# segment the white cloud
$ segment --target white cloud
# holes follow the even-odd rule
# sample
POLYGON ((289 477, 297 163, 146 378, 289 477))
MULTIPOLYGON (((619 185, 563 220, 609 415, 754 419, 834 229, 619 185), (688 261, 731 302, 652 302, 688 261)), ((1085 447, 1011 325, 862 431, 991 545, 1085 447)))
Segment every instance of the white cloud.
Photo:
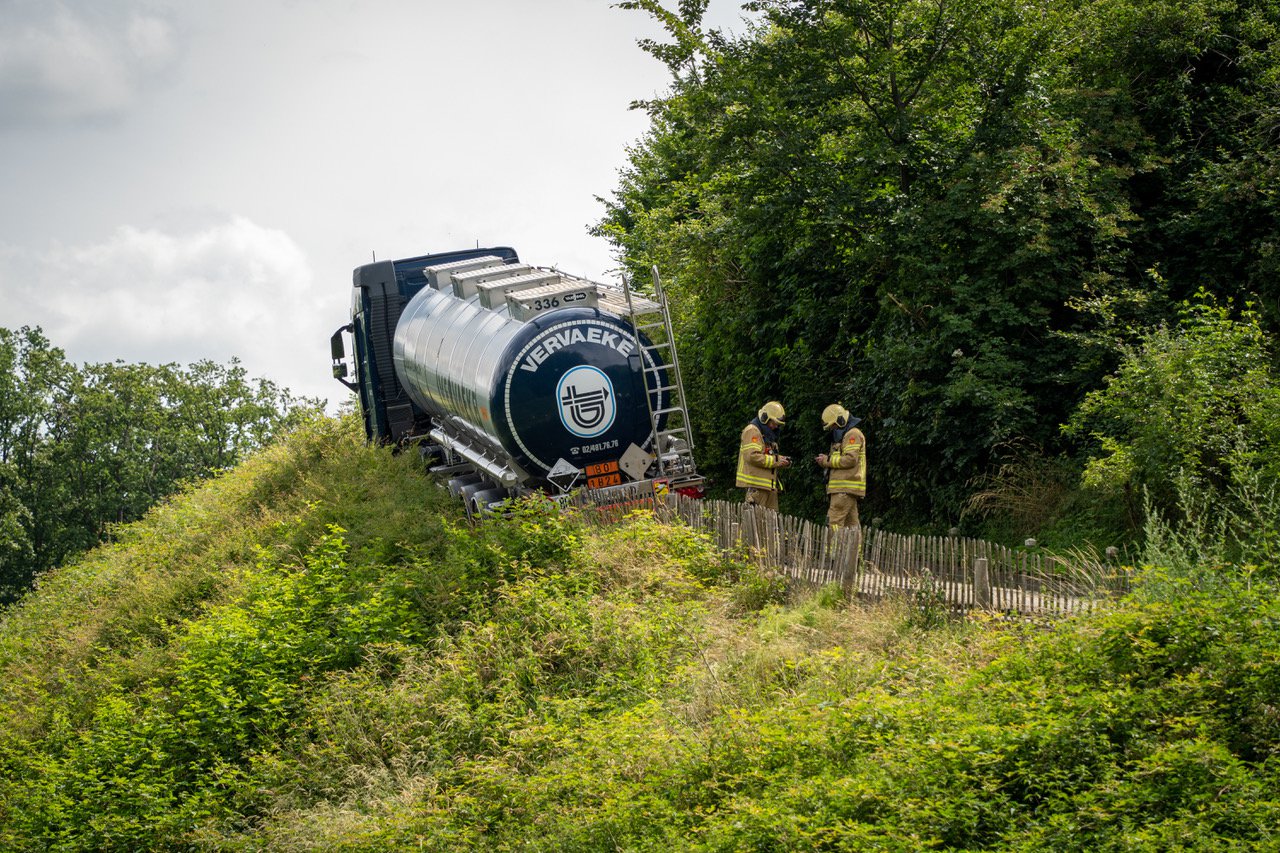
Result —
POLYGON ((52 343, 64 349, 74 363, 109 361, 188 364, 205 358, 222 364, 238 357, 252 376, 269 378, 301 395, 339 397, 327 379, 326 325, 342 315, 342 293, 318 292, 308 258, 289 235, 236 216, 200 230, 176 234, 124 225, 101 243, 76 247, 54 247, 40 254, 10 248, 0 249, 0 326, 40 325, 52 343))
MULTIPOLYGON (((628 145, 645 131, 646 118, 626 105, 660 92, 670 79, 662 65, 635 47, 635 38, 664 38, 649 15, 615 9, 612 0, 480 0, 474 3, 409 0, 223 0, 207 3, 168 0, 0 0, 0 327, 38 326, 75 361, 179 362, 239 357, 248 370, 306 395, 345 400, 347 393, 329 374, 328 336, 349 319, 350 269, 372 257, 396 258, 481 244, 513 245, 527 261, 600 277, 613 267, 607 243, 586 233, 603 212, 594 198, 611 194, 628 145)), ((730 16, 738 0, 712 0, 730 16)))
POLYGON ((173 27, 161 18, 136 12, 120 19, 70 9, 57 3, 39 7, 38 17, 7 14, 0 23, 0 125, 10 126, 113 117, 132 107, 148 82, 169 68, 176 56, 173 27))
POLYGON ((150 71, 154 71, 164 68, 174 56, 176 52, 172 28, 169 23, 158 18, 134 13, 130 19, 125 31, 126 41, 130 54, 136 61, 139 68, 150 71))

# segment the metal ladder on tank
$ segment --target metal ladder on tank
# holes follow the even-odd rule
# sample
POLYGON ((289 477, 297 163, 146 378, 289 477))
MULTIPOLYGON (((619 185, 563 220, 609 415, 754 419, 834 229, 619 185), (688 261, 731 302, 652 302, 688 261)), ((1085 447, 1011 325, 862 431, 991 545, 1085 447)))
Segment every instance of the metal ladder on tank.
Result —
POLYGON ((659 477, 667 479, 672 487, 700 480, 693 457, 694 443, 669 311, 656 265, 652 270, 654 298, 634 297, 629 279, 623 275, 622 281, 635 344, 638 351, 650 356, 641 363, 647 392, 645 397, 649 412, 659 477), (655 395, 665 400, 661 407, 654 407, 655 395), (665 415, 666 429, 659 429, 665 415), (642 333, 649 339, 648 345, 641 337, 642 333), (662 330, 661 337, 652 333, 662 330))

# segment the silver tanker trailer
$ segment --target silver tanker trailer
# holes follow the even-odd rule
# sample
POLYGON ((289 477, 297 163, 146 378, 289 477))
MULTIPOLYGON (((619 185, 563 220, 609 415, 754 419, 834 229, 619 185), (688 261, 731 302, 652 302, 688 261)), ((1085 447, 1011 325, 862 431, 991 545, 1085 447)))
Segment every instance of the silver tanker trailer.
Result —
POLYGON ((369 440, 403 446, 416 443, 435 471, 449 475, 449 488, 465 500, 469 511, 482 511, 511 496, 537 490, 561 496, 581 487, 605 494, 674 490, 698 494, 702 482, 693 459, 692 439, 668 312, 655 271, 653 296, 635 294, 626 282, 614 286, 523 263, 511 247, 497 247, 440 253, 364 265, 354 269, 351 322, 335 332, 331 340, 334 376, 357 394, 369 440), (343 335, 350 335, 354 347, 348 361, 343 335))

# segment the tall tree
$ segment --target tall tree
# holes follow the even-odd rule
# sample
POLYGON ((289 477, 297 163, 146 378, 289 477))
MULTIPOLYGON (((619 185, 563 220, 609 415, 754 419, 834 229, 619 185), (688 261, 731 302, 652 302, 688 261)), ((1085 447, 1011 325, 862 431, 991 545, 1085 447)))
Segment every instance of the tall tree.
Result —
POLYGON ((1174 306, 1204 289, 1222 298, 1249 294, 1259 297, 1273 329, 1280 323, 1280 196, 1276 191, 1280 173, 1280 3, 1270 0, 1096 0, 1083 6, 1075 21, 1080 34, 1071 58, 1077 87, 1066 94, 1077 118, 1091 130, 1094 154, 1124 165, 1132 172, 1128 187, 1138 220, 1133 229, 1135 270, 1157 269, 1169 287, 1166 319, 1173 320, 1174 306))
POLYGON ((236 359, 223 366, 205 360, 189 366, 114 363, 71 366, 38 329, 0 330, 0 604, 25 589, 36 574, 102 541, 112 525, 136 520, 157 502, 187 483, 234 465, 318 408, 318 400, 298 399, 268 380, 252 380, 236 359))
POLYGON ((39 329, 24 327, 15 331, 0 327, 0 603, 10 600, 26 588, 42 565, 41 552, 47 533, 39 519, 56 517, 60 512, 56 489, 49 488, 46 449, 58 397, 72 383, 75 372, 60 349, 54 348, 39 329))
MULTIPOLYGON (((1043 340, 1046 319, 1081 269, 1097 262, 1092 250, 1080 258, 1078 235, 1060 223, 1056 204, 1066 200, 1094 231, 1111 228, 1123 214, 1089 196, 1091 187, 1055 190, 1075 177, 1080 158, 1063 123, 1037 110, 1056 71, 1054 47, 1062 16, 1036 4, 971 0, 831 0, 755 3, 764 20, 750 36, 734 42, 707 35, 701 75, 677 77, 670 96, 648 105, 653 121, 600 231, 616 238, 625 257, 664 264, 681 280, 675 294, 694 306, 683 327, 685 339, 700 351, 693 383, 704 447, 716 446, 767 396, 781 396, 803 419, 800 446, 806 456, 820 444, 816 413, 835 398, 867 417, 877 476, 871 495, 922 510, 958 497, 938 492, 965 480, 994 445, 1035 424, 1038 410, 1012 368, 1034 365, 1033 383, 1063 385, 1061 343, 1043 340), (1046 288, 1046 270, 1074 278, 1046 288), (1055 257, 1064 242, 1072 256, 1055 257)), ((793 493, 817 495, 817 472, 800 470, 793 493)), ((727 474, 729 453, 710 451, 710 464, 727 474)))
MULTIPOLYGON (((890 507, 914 519, 956 516, 974 477, 994 464, 1003 446, 1029 442, 1053 454, 1070 448, 1057 428, 1116 361, 1115 331, 1162 319, 1173 307, 1167 291, 1187 288, 1151 257, 1152 231, 1177 240, 1167 223, 1191 221, 1169 209, 1151 210, 1140 190, 1171 163, 1185 137, 1162 138, 1135 90, 1175 86, 1186 70, 1156 50, 1140 51, 1104 23, 1135 16, 1157 46, 1177 41, 1179 58, 1228 44, 1223 39, 1193 40, 1189 21, 1239 19, 1275 19, 1274 1, 1247 10, 1214 0, 1192 0, 1193 12, 1158 14, 1155 0, 1078 2, 997 0, 758 0, 759 22, 740 39, 700 30, 697 15, 656 14, 673 38, 666 53, 648 47, 673 70, 671 91, 647 104, 652 128, 636 147, 597 231, 613 240, 637 276, 653 263, 673 277, 682 346, 698 351, 689 379, 704 463, 728 481, 737 429, 765 398, 779 397, 801 418, 792 447, 804 456, 818 448, 817 411, 836 398, 866 418, 872 457, 871 509, 890 507), (1124 56, 1125 68, 1109 72, 1097 51, 1124 56)), ((1261 112, 1262 67, 1275 68, 1256 37, 1270 25, 1254 21, 1249 86, 1220 85, 1216 99, 1184 98, 1169 107, 1193 105, 1206 115, 1228 89, 1253 104, 1254 118, 1239 114, 1230 138, 1245 146, 1261 112)), ((817 471, 801 469, 783 508, 817 510, 817 471)), ((1265 240, 1259 237, 1240 251, 1257 270, 1268 266, 1265 240)), ((1207 227, 1194 233, 1201 242, 1214 239, 1207 227)), ((656 0, 626 5, 655 11, 656 0)))

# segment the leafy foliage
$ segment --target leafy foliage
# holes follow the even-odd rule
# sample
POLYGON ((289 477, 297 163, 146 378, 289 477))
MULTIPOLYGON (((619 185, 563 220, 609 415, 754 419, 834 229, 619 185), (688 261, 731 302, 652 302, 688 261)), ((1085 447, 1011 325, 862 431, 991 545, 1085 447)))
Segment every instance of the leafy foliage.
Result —
POLYGON ((938 619, 926 590, 875 608, 849 605, 838 593, 757 597, 763 580, 688 529, 639 513, 604 526, 536 499, 468 529, 450 495, 416 470, 416 458, 365 445, 358 419, 315 421, 240 466, 163 504, 77 563, 51 573, 0 621, 0 846, 14 850, 195 849, 705 850, 748 849, 1021 850, 1255 849, 1273 842, 1280 825, 1274 798, 1280 606, 1266 566, 1202 572, 1150 567, 1136 597, 1099 616, 1045 626, 938 619))
POLYGON ((1184 523, 1198 524, 1209 514, 1223 517, 1242 509, 1242 492, 1260 483, 1274 483, 1280 467, 1280 391, 1269 346, 1257 313, 1247 310, 1237 317, 1202 293, 1199 301, 1185 303, 1177 326, 1163 326, 1146 333, 1137 344, 1126 348, 1118 370, 1103 387, 1089 394, 1072 418, 1069 429, 1095 439, 1098 449, 1085 471, 1086 484, 1105 492, 1122 493, 1134 500, 1145 494, 1157 513, 1176 513, 1184 523))
MULTIPOLYGON (((688 530, 636 514, 605 528, 539 499, 467 528, 447 493, 422 477, 413 457, 366 446, 356 419, 294 422, 286 396, 220 367, 72 366, 37 331, 0 332, 0 563, 12 586, 33 563, 111 539, 51 572, 0 617, 0 848, 16 850, 208 849, 691 850, 1217 850, 1273 847, 1280 831, 1276 800, 1280 637, 1273 351, 1277 7, 1272 0, 1092 0, 1072 4, 974 0, 759 0, 760 24, 740 40, 701 29, 705 1, 621 3, 656 16, 673 41, 643 45, 673 71, 672 91, 644 105, 653 120, 599 226, 637 277, 654 263, 671 273, 704 462, 727 475, 739 429, 764 398, 787 401, 792 456, 823 450, 815 416, 834 396, 865 418, 872 449, 872 503, 916 520, 958 512, 974 488, 1034 516, 1059 488, 1077 445, 1092 450, 1091 484, 1152 496, 1137 593, 1099 615, 1042 626, 945 617, 927 582, 882 607, 855 606, 830 588, 808 598, 688 530), (1175 307, 1203 287, 1207 295, 1262 295, 1261 311, 1235 316, 1206 297, 1175 307)), ((788 472, 789 508, 816 508, 816 471, 788 472)))
MULTIPOLYGON (((1086 3, 912 0, 758 0, 756 25, 740 38, 699 29, 700 18, 667 13, 657 3, 625 4, 651 13, 672 36, 668 51, 645 46, 673 70, 671 91, 647 103, 651 130, 635 147, 598 227, 640 281, 654 263, 671 277, 681 348, 697 354, 686 374, 703 463, 723 485, 731 482, 734 436, 763 399, 782 399, 801 431, 783 439, 798 460, 824 449, 816 413, 838 399, 864 419, 873 461, 868 511, 896 514, 899 524, 957 520, 972 487, 1005 461, 1000 448, 1027 442, 1054 460, 1075 451, 1057 428, 1116 363, 1116 346, 1169 318, 1172 305, 1201 289, 1273 305, 1276 159, 1274 104, 1280 14, 1272 2, 1093 0, 1086 3)), ((789 473, 784 510, 817 515, 820 472, 803 466, 789 473)))
POLYGON ((36 575, 107 538, 112 525, 137 520, 152 505, 178 489, 185 481, 207 477, 237 463, 314 410, 318 401, 296 399, 266 379, 251 380, 236 360, 225 366, 205 361, 188 366, 112 363, 75 366, 36 329, 0 330, 0 604, 21 595, 36 575))

